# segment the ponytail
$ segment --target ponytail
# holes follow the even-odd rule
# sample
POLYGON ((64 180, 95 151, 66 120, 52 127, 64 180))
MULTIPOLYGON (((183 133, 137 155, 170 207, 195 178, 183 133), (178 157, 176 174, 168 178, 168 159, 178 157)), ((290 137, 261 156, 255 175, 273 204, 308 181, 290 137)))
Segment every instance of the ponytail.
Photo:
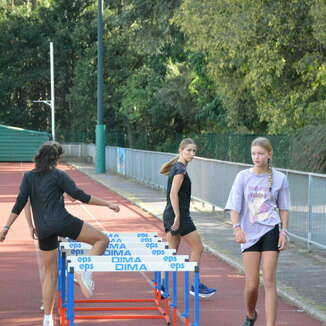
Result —
MULTIPOLYGON (((161 166, 160 173, 164 175, 168 175, 171 168, 173 164, 174 164, 178 161, 179 157, 179 155, 178 155, 172 159, 161 166)), ((196 145, 196 143, 190 138, 186 138, 182 140, 179 145, 179 152, 185 148, 187 146, 191 144, 196 145)))
POLYGON ((61 156, 62 156, 63 152, 62 146, 58 143, 53 141, 48 141, 50 142, 47 142, 42 145, 34 159, 35 163, 35 170, 38 174, 42 175, 47 173, 51 171, 56 167, 57 163, 61 156))
POLYGON ((179 156, 177 156, 167 162, 163 164, 160 170, 160 174, 167 175, 168 175, 171 168, 173 164, 175 164, 179 158, 179 156))

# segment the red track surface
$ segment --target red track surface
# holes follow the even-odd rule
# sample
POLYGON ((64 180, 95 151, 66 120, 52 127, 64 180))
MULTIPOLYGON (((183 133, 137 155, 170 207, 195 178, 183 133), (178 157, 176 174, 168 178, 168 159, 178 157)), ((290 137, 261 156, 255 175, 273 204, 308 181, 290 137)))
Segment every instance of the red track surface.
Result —
MULTIPOLYGON (((38 270, 36 245, 30 237, 25 219, 22 213, 10 231, 5 242, 0 243, 0 268, 1 272, 0 289, 0 326, 37 326, 42 325, 42 314, 39 310, 41 299, 40 282, 38 270)), ((201 300, 201 326, 240 326, 243 319, 244 313, 242 292, 243 288, 243 276, 228 265, 209 254, 204 253, 201 264, 201 279, 210 286, 218 289, 217 294, 208 300, 201 300)), ((121 209, 118 215, 106 208, 68 202, 67 207, 72 214, 83 219, 102 230, 119 232, 128 231, 159 231, 163 237, 161 222, 106 188, 92 180, 83 174, 68 167, 60 167, 66 169, 80 187, 90 194, 97 196, 119 203, 121 209)), ((96 273, 95 278, 96 284, 95 299, 152 298, 152 291, 148 281, 153 277, 150 273, 96 273)), ((0 163, 0 227, 4 224, 15 200, 23 172, 32 168, 33 164, 7 163, 0 163)), ((321 326, 322 324, 299 311, 294 307, 280 300, 278 326, 321 326)), ((77 325, 89 326, 104 325, 116 325, 127 326, 131 325, 154 326, 165 325, 164 320, 78 320, 77 325)), ((263 290, 261 290, 258 308, 259 318, 254 326, 264 326, 263 290)), ((189 253, 189 248, 182 246, 180 253, 189 253)), ((82 299, 82 295, 77 288, 76 293, 76 299, 82 299)), ((123 314, 120 312, 104 312, 104 314, 123 314)), ((182 302, 178 309, 182 313, 182 302)), ((183 325, 183 321, 179 320, 178 325, 183 325)), ((130 312, 130 314, 139 314, 139 312, 130 312)))

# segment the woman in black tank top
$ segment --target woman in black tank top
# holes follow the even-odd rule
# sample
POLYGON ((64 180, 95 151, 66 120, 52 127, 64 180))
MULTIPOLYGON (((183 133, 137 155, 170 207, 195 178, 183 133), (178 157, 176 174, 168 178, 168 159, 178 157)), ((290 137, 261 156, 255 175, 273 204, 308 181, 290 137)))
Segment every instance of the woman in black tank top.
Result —
MULTIPOLYGON (((186 169, 188 164, 194 157, 196 153, 197 147, 194 141, 190 138, 186 138, 179 144, 179 155, 162 166, 160 173, 168 176, 167 191, 167 203, 163 215, 164 228, 167 235, 167 240, 170 248, 178 250, 181 239, 183 237, 191 248, 190 261, 194 261, 199 264, 203 250, 203 246, 198 232, 194 224, 190 215, 191 186, 191 182, 186 169)), ((217 290, 208 287, 200 282, 199 291, 199 296, 204 297, 211 297, 217 290)), ((194 290, 192 285, 190 292, 194 296, 194 290)))

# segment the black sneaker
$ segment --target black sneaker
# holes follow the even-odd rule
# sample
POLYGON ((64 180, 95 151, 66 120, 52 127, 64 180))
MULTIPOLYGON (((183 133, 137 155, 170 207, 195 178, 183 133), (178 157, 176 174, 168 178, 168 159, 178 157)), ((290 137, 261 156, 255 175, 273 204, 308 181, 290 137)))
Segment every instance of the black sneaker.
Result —
POLYGON ((162 283, 160 290, 161 299, 165 299, 168 295, 165 290, 165 288, 163 284, 162 283))
POLYGON ((255 315, 253 319, 250 319, 247 315, 245 321, 242 325, 243 326, 254 326, 256 320, 258 315, 256 311, 255 310, 255 315))

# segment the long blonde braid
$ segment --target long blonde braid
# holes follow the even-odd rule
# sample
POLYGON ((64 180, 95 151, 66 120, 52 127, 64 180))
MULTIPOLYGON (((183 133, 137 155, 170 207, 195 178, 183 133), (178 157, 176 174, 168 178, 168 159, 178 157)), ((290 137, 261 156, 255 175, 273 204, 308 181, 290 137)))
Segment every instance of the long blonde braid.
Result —
POLYGON ((270 197, 271 200, 272 198, 272 193, 273 177, 273 173, 272 168, 271 159, 268 159, 268 185, 270 197))
MULTIPOLYGON (((254 139, 251 145, 251 147, 256 146, 260 146, 262 147, 270 153, 272 153, 273 149, 270 140, 264 137, 259 137, 255 139, 254 139)), ((273 177, 273 173, 272 168, 271 159, 268 159, 268 190, 269 188, 270 199, 272 199, 272 193, 273 177)))

